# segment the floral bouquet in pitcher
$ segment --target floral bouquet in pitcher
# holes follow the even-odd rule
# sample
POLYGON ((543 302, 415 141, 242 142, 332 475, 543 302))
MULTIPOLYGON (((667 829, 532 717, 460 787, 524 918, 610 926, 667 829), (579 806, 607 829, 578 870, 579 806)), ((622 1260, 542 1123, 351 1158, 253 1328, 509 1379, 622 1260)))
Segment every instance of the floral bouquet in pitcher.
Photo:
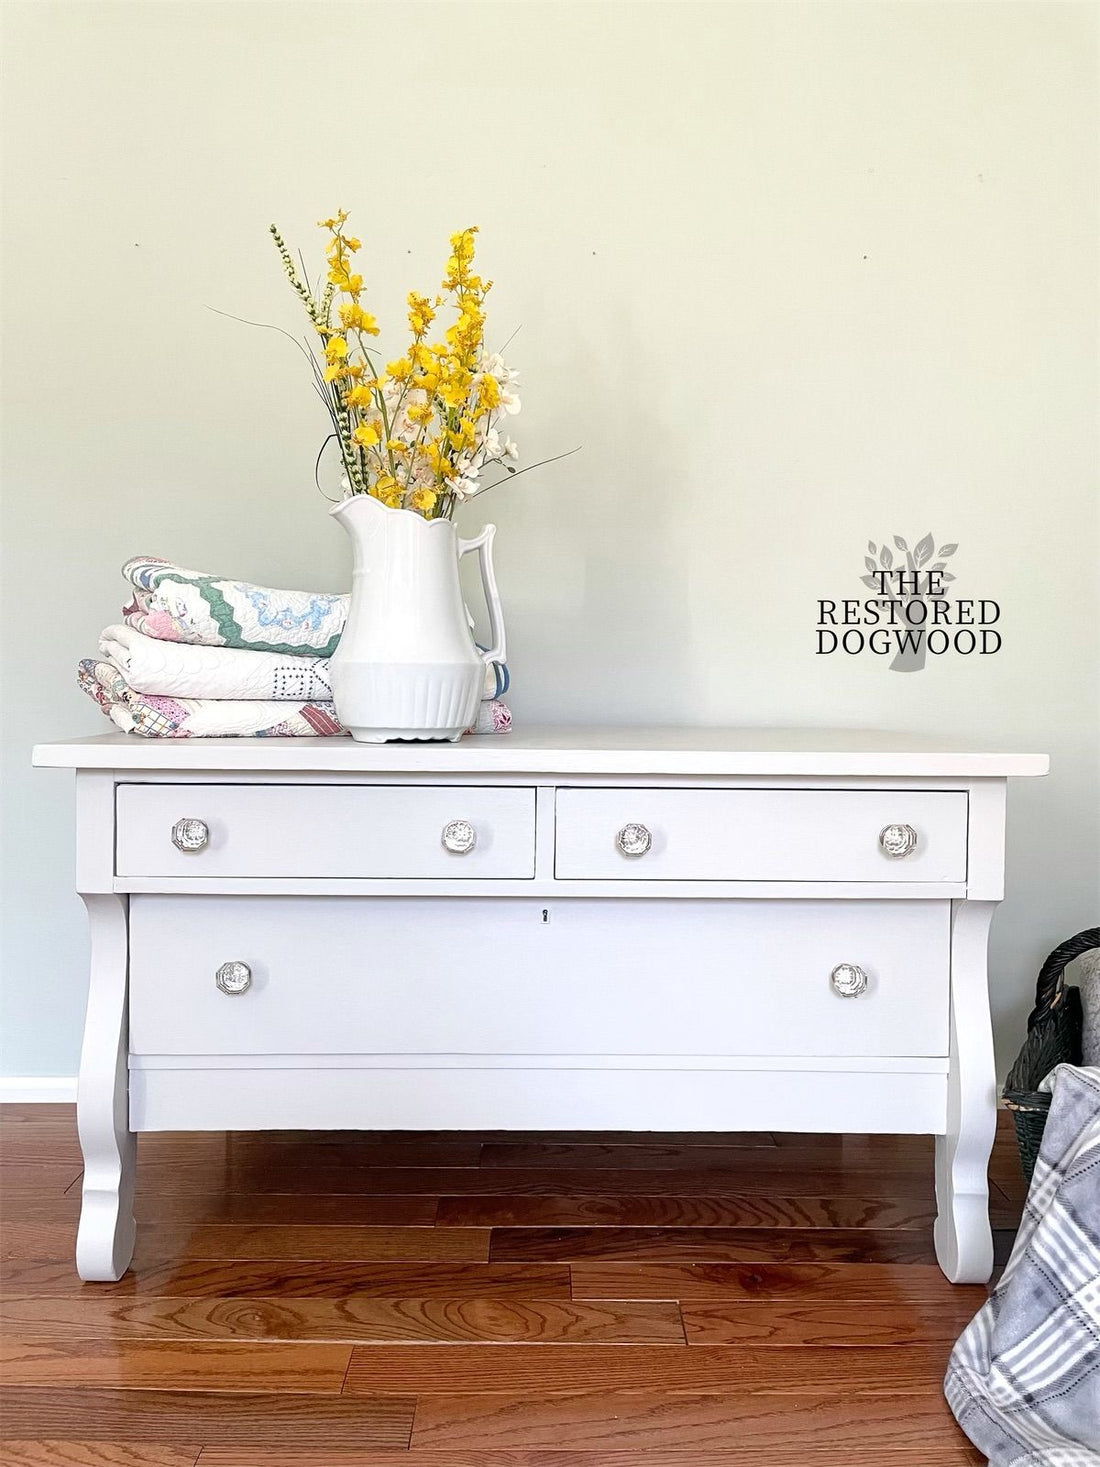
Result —
POLYGON ((276 226, 270 228, 288 278, 304 304, 315 335, 313 362, 317 385, 332 420, 332 435, 339 447, 347 492, 372 496, 388 508, 407 509, 429 519, 451 518, 456 505, 516 473, 517 446, 501 432, 507 419, 521 410, 515 387, 518 375, 484 345, 485 302, 492 283, 474 272, 475 227, 454 234, 439 293, 431 299, 412 290, 406 299, 410 339, 400 356, 385 362, 375 342, 381 332, 375 316, 363 306, 364 281, 353 265, 362 242, 346 231, 346 211, 319 222, 328 233, 326 278, 315 291, 302 276, 276 226), (452 319, 440 332, 436 322, 445 311, 452 319), (499 477, 485 481, 494 468, 499 477), (439 339, 430 339, 435 325, 439 339))
POLYGON ((387 361, 378 348, 379 321, 364 305, 364 281, 353 265, 362 243, 347 231, 344 210, 320 223, 328 235, 326 277, 313 289, 274 225, 270 228, 289 281, 305 306, 312 328, 310 359, 318 392, 329 414, 343 467, 344 498, 331 509, 353 542, 352 592, 347 622, 329 667, 337 717, 358 741, 458 739, 471 726, 485 683, 486 669, 506 662, 505 633, 492 556, 495 525, 486 525, 474 539, 459 539, 452 520, 456 506, 516 474, 517 447, 501 432, 506 420, 519 411, 515 372, 485 346, 485 301, 492 284, 474 271, 475 228, 454 234, 439 293, 432 298, 414 291, 407 296, 408 342, 401 355, 387 361), (459 560, 476 551, 489 618, 489 647, 476 645, 460 584, 459 560))

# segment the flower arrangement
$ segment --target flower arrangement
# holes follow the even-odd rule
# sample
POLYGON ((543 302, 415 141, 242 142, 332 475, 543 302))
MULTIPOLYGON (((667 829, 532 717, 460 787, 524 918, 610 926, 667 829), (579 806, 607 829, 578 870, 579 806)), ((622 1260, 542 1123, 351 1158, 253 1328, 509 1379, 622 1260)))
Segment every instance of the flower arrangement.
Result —
POLYGON ((492 465, 513 475, 517 446, 500 432, 504 421, 521 410, 516 388, 518 375, 484 345, 485 301, 492 284, 473 272, 476 227, 453 234, 440 292, 433 300, 412 290, 407 297, 410 342, 403 355, 382 365, 373 339, 380 335, 376 318, 362 306, 363 276, 354 272, 353 259, 362 243, 346 231, 346 211, 318 223, 328 232, 326 280, 313 291, 298 270, 276 225, 270 229, 289 281, 304 304, 315 335, 311 356, 317 387, 329 413, 342 459, 347 492, 371 495, 389 507, 411 510, 428 519, 451 518, 456 504, 495 486, 480 477, 492 465), (429 342, 429 331, 442 308, 457 313, 439 341, 429 342))

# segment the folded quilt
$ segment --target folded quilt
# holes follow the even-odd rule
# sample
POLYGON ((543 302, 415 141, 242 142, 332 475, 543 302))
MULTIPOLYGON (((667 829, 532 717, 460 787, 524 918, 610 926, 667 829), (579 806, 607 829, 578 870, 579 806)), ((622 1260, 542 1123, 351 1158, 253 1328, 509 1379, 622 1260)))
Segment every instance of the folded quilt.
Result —
POLYGON ((330 656, 336 647, 347 616, 347 596, 266 588, 242 581, 223 579, 175 565, 158 558, 140 557, 126 562, 121 573, 134 586, 134 601, 123 613, 127 625, 157 640, 303 656, 330 656))
MULTIPOLYGON (((99 649, 107 661, 116 666, 133 692, 185 698, 321 702, 332 701, 328 659, 204 646, 159 640, 125 625, 113 625, 105 629, 99 640, 99 649)), ((500 679, 495 665, 486 669, 483 697, 488 700, 498 696, 500 679)))
MULTIPOLYGON (((122 612, 127 627, 155 641, 299 657, 327 658, 335 651, 346 621, 349 596, 277 589, 221 578, 181 567, 158 558, 140 557, 128 561, 121 572, 134 588, 133 601, 122 612)), ((485 697, 500 697, 507 691, 509 679, 506 667, 493 663, 489 669, 485 697)), ((229 696, 258 696, 250 693, 229 696)))
POLYGON ((293 737, 343 734, 331 701, 283 701, 176 697, 138 692, 131 687, 117 667, 108 662, 85 659, 78 666, 78 683, 122 731, 149 737, 177 738, 196 737, 293 737))
MULTIPOLYGON (((149 737, 179 738, 194 737, 295 737, 340 735, 346 732, 337 720, 331 700, 196 698, 137 692, 113 663, 87 658, 78 664, 78 684, 122 731, 149 737)), ((511 712, 502 701, 495 699, 480 703, 476 724, 469 732, 482 734, 507 733, 511 727, 511 712)))

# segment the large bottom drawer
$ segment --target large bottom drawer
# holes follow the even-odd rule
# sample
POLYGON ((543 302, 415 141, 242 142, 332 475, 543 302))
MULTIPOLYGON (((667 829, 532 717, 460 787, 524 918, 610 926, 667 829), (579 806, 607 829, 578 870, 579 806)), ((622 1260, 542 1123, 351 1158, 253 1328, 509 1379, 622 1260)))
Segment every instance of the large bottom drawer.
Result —
POLYGON ((946 1055, 949 975, 949 903, 906 901, 768 901, 475 898, 231 897, 137 895, 131 898, 130 1045, 133 1055, 551 1055, 928 1056, 946 1055), (830 974, 841 964, 859 965, 869 980, 856 998, 838 995, 830 974), (216 974, 227 962, 247 965, 249 985, 239 994, 221 991, 216 974))

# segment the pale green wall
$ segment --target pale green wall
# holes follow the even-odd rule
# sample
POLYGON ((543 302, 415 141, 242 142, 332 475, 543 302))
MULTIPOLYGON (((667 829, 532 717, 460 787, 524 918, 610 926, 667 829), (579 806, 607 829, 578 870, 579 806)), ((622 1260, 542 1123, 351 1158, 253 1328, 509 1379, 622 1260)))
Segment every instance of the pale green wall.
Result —
POLYGON ((509 620, 517 719, 867 725, 926 731, 1052 753, 1054 774, 1012 791, 1009 896, 994 928, 994 991, 1002 1061, 1015 1047, 1036 964, 1052 941, 1097 917, 1096 8, 1077 4, 274 3, 9 3, 5 4, 4 641, 7 1074, 73 1072, 85 985, 83 915, 71 891, 71 787, 67 776, 28 769, 30 742, 106 729, 73 682, 73 666, 120 607, 119 563, 137 552, 277 584, 340 588, 347 550, 310 483, 323 422, 290 346, 210 313, 207 305, 297 329, 300 321, 265 232, 272 219, 315 252, 314 220, 342 203, 364 239, 371 308, 392 324, 408 287, 433 287, 448 232, 478 221, 497 340, 513 332, 527 400, 516 431, 528 460, 583 444, 583 455, 526 478, 491 502, 509 620), (1003 601, 1004 652, 899 677, 878 660, 814 658, 814 597, 856 595, 865 541, 928 531, 957 543, 958 590, 1003 601))

